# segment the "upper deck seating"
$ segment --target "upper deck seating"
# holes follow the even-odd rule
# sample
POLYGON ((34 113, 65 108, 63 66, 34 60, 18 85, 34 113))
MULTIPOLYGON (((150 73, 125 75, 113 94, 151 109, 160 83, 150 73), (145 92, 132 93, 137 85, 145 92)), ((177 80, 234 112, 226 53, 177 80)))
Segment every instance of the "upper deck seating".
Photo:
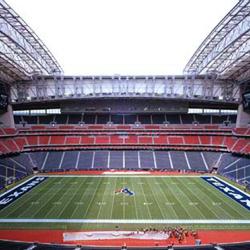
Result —
POLYGON ((236 115, 209 115, 201 114, 203 115, 191 114, 82 114, 63 114, 51 115, 44 115, 36 116, 32 115, 28 116, 14 116, 15 123, 18 125, 25 123, 30 124, 43 124, 47 125, 52 123, 61 124, 77 124, 81 123, 90 124, 105 124, 109 123, 118 124, 134 124, 138 122, 142 124, 163 124, 167 123, 172 124, 191 124, 195 123, 202 124, 224 124, 224 122, 231 124, 235 124, 236 119, 236 115))

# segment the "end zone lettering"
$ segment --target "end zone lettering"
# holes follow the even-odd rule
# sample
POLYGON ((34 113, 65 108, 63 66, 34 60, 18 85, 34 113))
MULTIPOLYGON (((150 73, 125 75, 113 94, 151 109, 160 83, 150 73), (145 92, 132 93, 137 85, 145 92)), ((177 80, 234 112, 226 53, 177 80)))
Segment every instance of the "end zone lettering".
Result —
POLYGON ((30 190, 38 185, 46 179, 48 178, 46 177, 34 177, 32 178, 20 185, 8 191, 2 195, 0 197, 0 210, 4 208, 26 193, 30 190))
POLYGON ((250 211, 250 196, 236 188, 235 188, 227 183, 218 178, 214 177, 204 176, 206 177, 200 177, 204 180, 231 198, 250 211))

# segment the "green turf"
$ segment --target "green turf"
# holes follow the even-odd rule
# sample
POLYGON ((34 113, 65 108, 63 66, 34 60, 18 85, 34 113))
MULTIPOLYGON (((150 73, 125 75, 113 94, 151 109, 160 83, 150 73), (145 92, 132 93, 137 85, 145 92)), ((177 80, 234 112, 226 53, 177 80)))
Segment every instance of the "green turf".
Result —
MULTIPOLYGON (((233 200, 224 195, 224 194, 198 177, 191 177, 135 176, 131 177, 127 176, 122 177, 118 176, 83 176, 81 177, 50 177, 45 181, 5 208, 0 211, 0 218, 47 219, 127 219, 138 220, 156 219, 160 220, 171 219, 185 220, 200 219, 214 219, 218 220, 225 219, 229 220, 231 219, 250 220, 250 212, 233 200), (123 194, 115 194, 116 189, 127 187, 136 193, 134 196, 127 196, 123 194)), ((59 228, 63 229, 68 228, 95 229, 114 228, 114 224, 110 223, 105 224, 97 223, 89 224, 43 223, 11 223, 7 224, 1 223, 0 228, 59 228)), ((246 229, 250 229, 250 225, 207 225, 195 225, 199 228, 214 228, 221 229, 225 228, 246 229)), ((137 228, 140 224, 122 224, 121 228, 137 228)))

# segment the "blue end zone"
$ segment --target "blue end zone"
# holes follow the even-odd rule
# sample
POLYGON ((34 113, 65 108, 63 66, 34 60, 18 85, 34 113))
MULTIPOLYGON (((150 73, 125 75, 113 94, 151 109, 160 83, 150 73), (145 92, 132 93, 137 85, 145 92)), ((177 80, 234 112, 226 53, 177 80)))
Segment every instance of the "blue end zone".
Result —
POLYGON ((202 176, 201 178, 211 185, 213 186, 235 201, 239 204, 246 208, 246 209, 250 211, 250 195, 247 194, 229 184, 216 177, 202 176))
POLYGON ((48 178, 49 177, 33 177, 27 181, 8 191, 0 196, 0 210, 1 210, 6 207, 13 202, 32 189, 48 178))

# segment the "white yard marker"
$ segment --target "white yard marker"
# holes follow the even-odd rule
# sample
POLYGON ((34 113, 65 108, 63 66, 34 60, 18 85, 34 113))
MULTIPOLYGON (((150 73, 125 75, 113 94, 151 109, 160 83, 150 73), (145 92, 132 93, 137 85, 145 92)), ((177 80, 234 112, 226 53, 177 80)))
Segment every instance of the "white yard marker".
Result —
POLYGON ((173 202, 166 202, 165 205, 170 206, 174 206, 176 204, 173 202))
POLYGON ((76 205, 83 205, 85 203, 83 202, 75 202, 76 205))
POLYGON ((189 202, 189 205, 192 206, 196 206, 200 203, 196 202, 189 202))
POLYGON ((97 202, 97 205, 102 206, 102 205, 106 205, 106 202, 97 202))

